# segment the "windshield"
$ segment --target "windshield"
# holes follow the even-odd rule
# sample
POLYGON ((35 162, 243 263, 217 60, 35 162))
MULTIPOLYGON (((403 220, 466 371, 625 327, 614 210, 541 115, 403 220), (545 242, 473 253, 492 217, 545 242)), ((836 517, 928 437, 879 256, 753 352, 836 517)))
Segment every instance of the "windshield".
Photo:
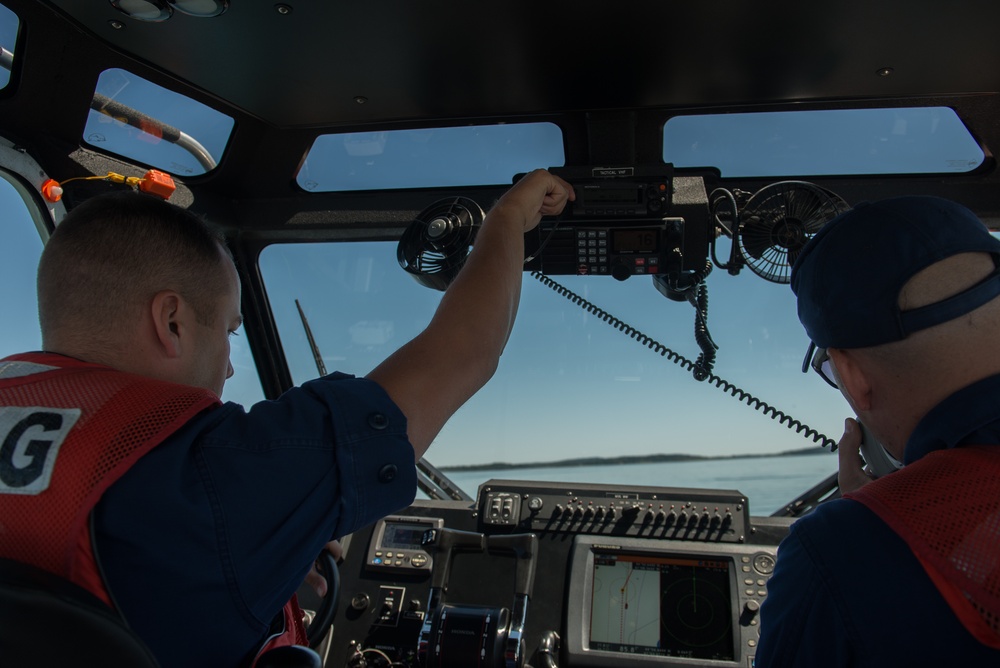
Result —
MULTIPOLYGON (((526 273, 518 319, 495 377, 450 420, 429 450, 428 459, 471 495, 487 478, 508 478, 737 489, 753 499, 755 515, 771 513, 836 470, 836 455, 733 396, 711 381, 697 382, 690 372, 578 306, 526 273), (683 461, 682 455, 722 458, 711 462, 683 461)), ((297 384, 319 375, 296 304, 300 302, 327 370, 364 375, 426 325, 442 293, 421 286, 397 264, 395 242, 359 242, 269 246, 260 256, 260 267, 293 378, 297 384)), ((801 374, 801 361, 809 343, 796 316, 793 294, 788 286, 768 282, 747 271, 735 277, 718 270, 708 277, 710 333, 719 347, 715 375, 837 441, 849 409, 841 395, 812 374, 801 374)), ((679 354, 693 360, 700 354, 694 338, 694 308, 662 297, 649 277, 635 276, 621 283, 609 277, 555 276, 566 288, 679 354)))

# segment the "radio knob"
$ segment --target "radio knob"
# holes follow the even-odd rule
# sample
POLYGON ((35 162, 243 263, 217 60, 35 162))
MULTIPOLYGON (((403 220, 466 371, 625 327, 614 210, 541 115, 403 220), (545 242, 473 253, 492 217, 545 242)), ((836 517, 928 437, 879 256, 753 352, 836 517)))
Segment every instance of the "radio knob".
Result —
POLYGON ((614 278, 620 281, 623 281, 629 278, 632 274, 632 270, 630 266, 623 261, 619 260, 612 265, 611 273, 614 278))
POLYGON ((656 187, 650 187, 647 191, 647 210, 651 213, 657 213, 661 211, 663 202, 660 196, 660 194, 656 187))
POLYGON ((755 600, 748 600, 745 604, 741 613, 739 621, 741 625, 749 625, 759 612, 760 604, 755 600))

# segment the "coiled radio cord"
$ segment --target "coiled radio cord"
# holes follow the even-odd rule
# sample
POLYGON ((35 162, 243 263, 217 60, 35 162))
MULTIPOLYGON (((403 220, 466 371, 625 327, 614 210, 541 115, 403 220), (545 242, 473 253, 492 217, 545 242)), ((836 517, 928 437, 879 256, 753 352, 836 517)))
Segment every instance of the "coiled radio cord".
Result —
MULTIPOLYGON (((554 291, 611 326, 627 335, 635 341, 693 373, 698 373, 699 365, 639 331, 556 281, 538 271, 533 271, 530 275, 554 291)), ((816 443, 833 451, 838 447, 834 440, 779 410, 713 373, 708 373, 705 380, 742 402, 784 425, 816 443)))

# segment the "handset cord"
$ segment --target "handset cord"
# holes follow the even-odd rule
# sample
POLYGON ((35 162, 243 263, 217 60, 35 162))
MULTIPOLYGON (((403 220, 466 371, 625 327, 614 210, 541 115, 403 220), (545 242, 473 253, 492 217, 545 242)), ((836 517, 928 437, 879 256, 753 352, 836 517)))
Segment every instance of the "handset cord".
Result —
MULTIPOLYGON (((627 335, 634 340, 689 371, 695 372, 699 369, 697 364, 653 339, 547 276, 540 272, 532 271, 531 276, 591 314, 627 335)), ((816 443, 833 451, 837 449, 836 442, 818 431, 784 413, 713 373, 709 373, 705 379, 718 388, 782 424, 816 443)))

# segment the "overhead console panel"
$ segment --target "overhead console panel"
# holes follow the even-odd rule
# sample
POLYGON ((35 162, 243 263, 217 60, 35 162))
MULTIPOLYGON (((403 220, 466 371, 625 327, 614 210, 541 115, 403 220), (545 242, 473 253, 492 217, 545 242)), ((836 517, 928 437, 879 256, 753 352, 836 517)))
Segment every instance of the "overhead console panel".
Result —
POLYGON ((707 258, 710 226, 708 200, 702 177, 675 176, 672 165, 650 166, 582 167, 550 168, 574 186, 576 198, 557 219, 546 219, 526 236, 526 269, 552 275, 609 275, 623 281, 633 275, 654 275, 703 270, 707 258))

